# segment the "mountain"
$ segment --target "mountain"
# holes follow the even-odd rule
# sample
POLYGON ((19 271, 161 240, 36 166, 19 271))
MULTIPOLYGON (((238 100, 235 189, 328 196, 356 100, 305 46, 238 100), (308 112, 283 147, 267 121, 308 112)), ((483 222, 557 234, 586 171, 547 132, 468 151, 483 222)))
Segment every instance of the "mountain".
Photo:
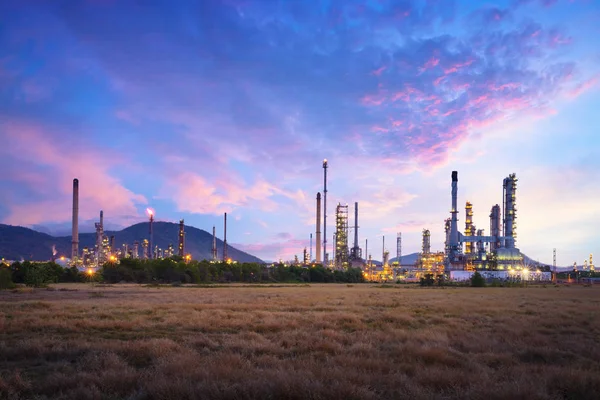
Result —
MULTIPOLYGON (((55 245, 59 256, 70 256, 71 248, 71 236, 56 237, 27 228, 0 224, 0 257, 9 260, 50 260, 52 253, 52 246, 55 245)), ((193 259, 211 259, 212 235, 206 231, 189 226, 185 226, 185 252, 191 254, 193 259)), ((120 248, 125 242, 131 246, 135 240, 140 242, 139 254, 142 254, 141 241, 149 238, 148 223, 139 223, 119 231, 106 231, 105 236, 115 235, 115 246, 120 248)), ((177 252, 179 225, 175 223, 163 222, 153 222, 153 244, 165 249, 171 243, 177 252)), ((263 263, 260 259, 228 245, 228 257, 238 262, 254 262, 263 263)), ((95 233, 79 233, 79 247, 80 251, 85 247, 92 248, 95 244, 95 233)), ((221 258, 223 250, 223 242, 217 238, 217 253, 221 258)))

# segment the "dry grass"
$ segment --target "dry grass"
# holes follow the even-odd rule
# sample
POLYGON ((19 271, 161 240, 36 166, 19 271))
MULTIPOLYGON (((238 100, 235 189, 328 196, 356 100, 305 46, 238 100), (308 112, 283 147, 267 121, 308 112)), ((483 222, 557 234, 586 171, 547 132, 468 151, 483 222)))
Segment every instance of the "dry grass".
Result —
POLYGON ((172 287, 58 285, 52 290, 0 292, 0 398, 71 399, 374 399, 406 398, 417 399, 597 399, 600 392, 600 289, 592 287, 484 288, 426 289, 402 286, 389 289, 370 285, 329 285, 258 287, 247 286, 206 288, 172 287))

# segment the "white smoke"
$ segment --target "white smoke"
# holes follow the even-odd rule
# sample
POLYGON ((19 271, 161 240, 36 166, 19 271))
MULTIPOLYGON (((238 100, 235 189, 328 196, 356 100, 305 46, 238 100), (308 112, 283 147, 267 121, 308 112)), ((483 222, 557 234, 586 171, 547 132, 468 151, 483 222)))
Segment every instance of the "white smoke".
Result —
POLYGON ((56 256, 57 252, 55 246, 56 245, 52 245, 52 255, 55 256, 56 256))

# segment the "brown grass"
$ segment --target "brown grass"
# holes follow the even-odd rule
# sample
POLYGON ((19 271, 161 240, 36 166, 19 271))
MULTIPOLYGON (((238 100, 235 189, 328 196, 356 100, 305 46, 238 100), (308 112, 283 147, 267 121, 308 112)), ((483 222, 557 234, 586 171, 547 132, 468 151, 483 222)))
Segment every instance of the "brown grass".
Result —
POLYGON ((595 287, 471 288, 422 288, 407 286, 384 288, 371 285, 327 285, 260 287, 252 286, 208 287, 146 287, 134 285, 93 286, 83 285, 55 285, 56 290, 0 291, 0 399, 381 399, 400 398, 423 399, 597 399, 600 392, 600 289, 595 287))

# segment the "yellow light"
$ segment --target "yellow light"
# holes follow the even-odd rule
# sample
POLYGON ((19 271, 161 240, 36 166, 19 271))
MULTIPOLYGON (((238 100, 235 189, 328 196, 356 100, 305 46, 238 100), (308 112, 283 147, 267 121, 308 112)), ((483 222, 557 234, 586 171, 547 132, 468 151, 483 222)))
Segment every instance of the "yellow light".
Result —
POLYGON ((66 259, 64 258, 66 257, 62 256, 61 255, 60 260, 64 261, 66 259))
POLYGON ((89 268, 87 270, 87 274, 89 275, 93 275, 94 272, 93 269, 89 268))

